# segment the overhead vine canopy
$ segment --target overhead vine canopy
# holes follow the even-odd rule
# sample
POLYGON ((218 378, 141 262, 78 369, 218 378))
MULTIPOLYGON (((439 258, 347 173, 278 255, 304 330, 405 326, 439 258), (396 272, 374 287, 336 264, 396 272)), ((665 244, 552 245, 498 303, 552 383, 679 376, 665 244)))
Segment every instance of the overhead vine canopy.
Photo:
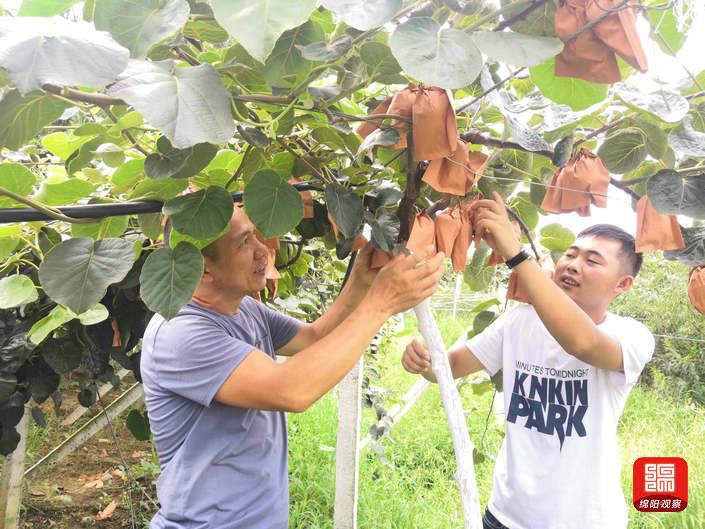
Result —
MULTIPOLYGON (((303 243, 320 237, 342 259, 366 236, 383 253, 408 240, 413 221, 424 207, 432 213, 450 206, 440 223, 457 222, 458 229, 436 227, 474 290, 488 288, 488 249, 479 248, 465 268, 464 253, 471 241, 465 205, 479 192, 499 191, 533 234, 541 214, 605 206, 605 190, 585 185, 587 159, 605 168, 603 184, 617 186, 633 202, 647 194, 652 214, 705 219, 705 72, 682 71, 684 80, 648 94, 629 82, 636 69, 646 69, 636 26, 664 52, 672 55, 683 46, 694 19, 688 1, 606 2, 597 15, 585 1, 572 7, 549 0, 504 0, 497 6, 478 0, 435 0, 431 1, 291 0, 116 0, 58 1, 24 0, 18 13, 0 17, 0 148, 0 328, 0 452, 11 453, 19 439, 14 428, 29 397, 39 403, 56 394, 60 376, 82 365, 88 374, 80 396, 85 405, 96 399, 93 378, 111 378, 110 358, 138 372, 137 344, 152 311, 171 317, 188 301, 203 271, 202 249, 227 229, 235 192, 241 192, 245 210, 268 243, 280 269, 270 265, 269 294, 292 292, 311 261, 303 243), (111 216, 92 219, 61 206, 112 204, 111 216), (424 150, 440 131, 420 125, 440 121, 448 152, 424 150), (166 214, 172 227, 168 248, 159 243, 166 214), (624 38, 611 41, 600 29, 612 24, 624 38), (19 212, 36 211, 41 222, 19 222, 19 212), (312 195, 302 195, 294 178, 314 188, 312 195), (546 188, 563 194, 546 198, 546 188)), ((694 267, 705 263, 705 229, 697 226, 681 228, 683 242, 665 253, 694 267)), ((557 213, 555 222, 541 229, 539 241, 548 251, 560 252, 573 241, 557 213)))

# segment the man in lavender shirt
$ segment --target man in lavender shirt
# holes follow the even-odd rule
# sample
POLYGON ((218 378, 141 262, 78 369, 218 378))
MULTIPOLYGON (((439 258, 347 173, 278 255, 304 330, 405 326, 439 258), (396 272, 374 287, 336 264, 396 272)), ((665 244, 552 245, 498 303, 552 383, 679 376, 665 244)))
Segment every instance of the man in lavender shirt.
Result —
POLYGON ((397 256, 378 272, 370 268, 371 245, 361 249, 348 282, 336 300, 320 318, 310 325, 281 314, 255 301, 249 294, 264 289, 268 250, 255 236, 253 223, 236 207, 229 232, 204 250, 205 265, 203 275, 191 301, 169 322, 155 314, 143 337, 141 368, 150 423, 162 471, 156 487, 161 507, 150 523, 153 529, 286 529, 288 525, 287 433, 285 412, 303 412, 342 379, 355 364, 381 326, 393 314, 411 308, 434 292, 442 273, 442 252, 423 261, 418 255, 397 256), (285 363, 275 362, 275 355, 291 356, 285 363))

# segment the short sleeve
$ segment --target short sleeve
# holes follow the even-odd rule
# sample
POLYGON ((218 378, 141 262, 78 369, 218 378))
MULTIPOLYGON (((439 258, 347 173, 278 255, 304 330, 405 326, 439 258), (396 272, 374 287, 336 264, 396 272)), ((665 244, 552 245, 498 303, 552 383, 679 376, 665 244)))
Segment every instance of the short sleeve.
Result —
POLYGON ((299 320, 274 310, 263 304, 252 299, 251 301, 253 304, 266 320, 271 337, 274 351, 278 350, 289 342, 296 335, 302 324, 299 320))
POLYGON ((485 369, 490 375, 494 375, 502 368, 503 356, 503 341, 504 329, 508 314, 504 314, 493 322, 479 334, 466 341, 465 345, 477 358, 481 362, 485 369))
POLYGON ((210 319, 196 316, 175 318, 162 327, 155 339, 154 362, 155 370, 154 379, 164 389, 205 406, 210 406, 217 392, 232 372, 248 355, 254 349, 252 345, 229 335, 226 330, 210 319))
POLYGON ((623 372, 611 371, 612 382, 619 386, 630 386, 636 383, 643 369, 653 355, 655 343, 652 333, 644 325, 631 318, 622 318, 618 326, 610 326, 604 330, 619 342, 622 350, 623 364, 624 368, 623 372))

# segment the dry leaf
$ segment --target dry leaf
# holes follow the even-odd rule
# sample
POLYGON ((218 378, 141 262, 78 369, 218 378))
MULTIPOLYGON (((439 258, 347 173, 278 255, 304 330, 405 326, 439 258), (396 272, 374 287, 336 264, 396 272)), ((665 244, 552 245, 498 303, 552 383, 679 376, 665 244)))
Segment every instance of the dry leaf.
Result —
POLYGON ((118 505, 116 501, 112 501, 106 508, 99 512, 96 516, 96 520, 99 521, 110 519, 115 511, 118 505))

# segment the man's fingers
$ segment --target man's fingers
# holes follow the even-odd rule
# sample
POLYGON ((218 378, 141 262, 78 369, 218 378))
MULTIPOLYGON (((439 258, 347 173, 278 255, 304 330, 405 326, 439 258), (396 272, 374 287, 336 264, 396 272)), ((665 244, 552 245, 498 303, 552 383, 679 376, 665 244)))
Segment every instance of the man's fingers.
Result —
POLYGON ((494 200, 487 199, 483 199, 475 202, 470 206, 470 211, 476 211, 486 209, 499 213, 504 209, 503 203, 498 203, 494 200))

